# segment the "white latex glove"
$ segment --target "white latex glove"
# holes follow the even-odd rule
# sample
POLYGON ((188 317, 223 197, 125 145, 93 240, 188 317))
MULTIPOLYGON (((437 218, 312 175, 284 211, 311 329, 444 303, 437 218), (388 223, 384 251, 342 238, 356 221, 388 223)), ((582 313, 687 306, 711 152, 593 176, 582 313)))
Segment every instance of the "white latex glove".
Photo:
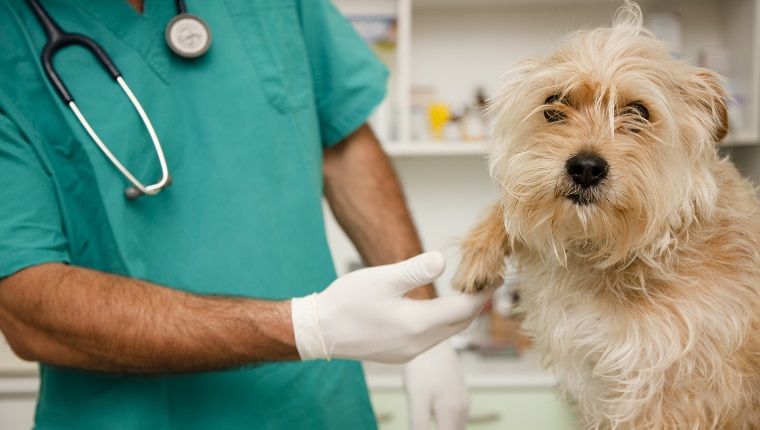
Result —
POLYGON ((481 310, 493 291, 486 291, 475 294, 457 294, 430 300, 416 300, 403 297, 406 292, 419 286, 428 284, 441 275, 445 267, 444 256, 438 252, 428 252, 399 263, 358 270, 338 278, 322 292, 299 298, 292 299, 291 307, 296 346, 302 360, 340 358, 397 364, 406 362, 445 339, 465 329, 481 310))
POLYGON ((410 430, 429 430, 432 418, 437 430, 465 430, 469 414, 469 396, 459 358, 456 352, 446 340, 420 355, 404 366, 404 379, 410 416, 410 430))

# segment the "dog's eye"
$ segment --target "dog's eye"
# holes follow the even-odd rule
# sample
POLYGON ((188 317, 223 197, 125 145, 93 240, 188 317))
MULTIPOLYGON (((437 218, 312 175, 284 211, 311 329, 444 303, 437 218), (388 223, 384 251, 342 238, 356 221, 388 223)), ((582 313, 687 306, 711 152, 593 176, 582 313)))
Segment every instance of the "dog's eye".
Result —
MULTIPOLYGON (((546 121, 551 123, 559 121, 565 119, 566 117, 565 113, 560 110, 548 108, 549 109, 544 110, 544 114, 546 121)), ((563 100, 560 95, 557 94, 549 96, 544 103, 547 105, 556 105, 563 104, 563 100)))
POLYGON ((645 120, 649 120, 650 115, 648 109, 642 104, 638 102, 634 102, 627 105, 626 109, 626 113, 632 115, 639 116, 645 120))
MULTIPOLYGON (((626 106, 625 113, 626 115, 630 115, 636 117, 634 121, 642 123, 649 120, 650 115, 648 109, 642 104, 638 102, 632 102, 626 106)), ((635 133, 639 133, 640 129, 634 127, 629 130, 635 133)))

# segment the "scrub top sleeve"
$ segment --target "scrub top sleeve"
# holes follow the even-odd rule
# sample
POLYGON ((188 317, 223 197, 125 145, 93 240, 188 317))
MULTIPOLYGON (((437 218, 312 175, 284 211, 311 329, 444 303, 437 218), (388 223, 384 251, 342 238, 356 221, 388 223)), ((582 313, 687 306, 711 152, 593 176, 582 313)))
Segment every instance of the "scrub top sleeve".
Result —
POLYGON ((305 40, 312 72, 323 146, 330 146, 340 141, 368 120, 369 116, 385 97, 388 70, 365 42, 357 33, 351 24, 334 6, 329 0, 301 0, 299 4, 305 40))
POLYGON ((47 262, 70 262, 67 241, 63 233, 62 222, 52 180, 43 167, 36 153, 11 120, 0 111, 0 203, 0 278, 10 275, 24 268, 47 262))

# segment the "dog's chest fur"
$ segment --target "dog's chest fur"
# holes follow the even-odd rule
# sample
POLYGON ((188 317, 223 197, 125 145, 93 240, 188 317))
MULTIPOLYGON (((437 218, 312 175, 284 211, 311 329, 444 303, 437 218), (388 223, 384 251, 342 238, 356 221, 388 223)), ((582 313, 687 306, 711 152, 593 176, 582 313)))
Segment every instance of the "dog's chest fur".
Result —
MULTIPOLYGON (((747 404, 747 399, 740 399, 741 393, 760 391, 760 342, 750 340, 760 329, 757 313, 760 264, 754 270, 747 265, 758 263, 751 250, 732 264, 722 260, 711 264, 710 244, 714 242, 723 247, 732 237, 704 240, 697 255, 702 256, 700 261, 694 261, 686 254, 681 265, 655 270, 642 263, 634 263, 625 268, 596 270, 578 258, 569 257, 566 266, 547 264, 547 260, 524 250, 513 255, 520 261, 522 303, 520 309, 526 310, 524 327, 534 340, 535 348, 543 354, 546 365, 552 367, 562 390, 578 401, 583 415, 590 417, 608 417, 605 428, 614 428, 613 422, 627 422, 633 429, 636 422, 646 423, 650 418, 638 416, 643 404, 668 404, 670 416, 677 420, 680 401, 685 412, 701 393, 708 393, 717 410, 734 408, 736 404, 747 404), (696 393, 694 398, 683 398, 661 402, 657 399, 669 390, 696 393), (746 390, 747 385, 755 386, 755 390, 746 390)), ((725 422, 723 428, 732 428, 725 422)))

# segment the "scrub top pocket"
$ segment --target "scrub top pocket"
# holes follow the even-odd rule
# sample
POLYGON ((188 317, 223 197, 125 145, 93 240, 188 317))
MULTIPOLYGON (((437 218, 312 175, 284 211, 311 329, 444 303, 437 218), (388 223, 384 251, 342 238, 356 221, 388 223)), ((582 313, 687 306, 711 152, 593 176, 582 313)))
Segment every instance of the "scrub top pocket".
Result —
POLYGON ((264 92, 272 105, 282 112, 289 112, 306 106, 312 97, 309 61, 300 26, 298 12, 295 4, 284 0, 266 1, 234 2, 227 0, 227 5, 234 21, 236 29, 262 82, 264 92))

